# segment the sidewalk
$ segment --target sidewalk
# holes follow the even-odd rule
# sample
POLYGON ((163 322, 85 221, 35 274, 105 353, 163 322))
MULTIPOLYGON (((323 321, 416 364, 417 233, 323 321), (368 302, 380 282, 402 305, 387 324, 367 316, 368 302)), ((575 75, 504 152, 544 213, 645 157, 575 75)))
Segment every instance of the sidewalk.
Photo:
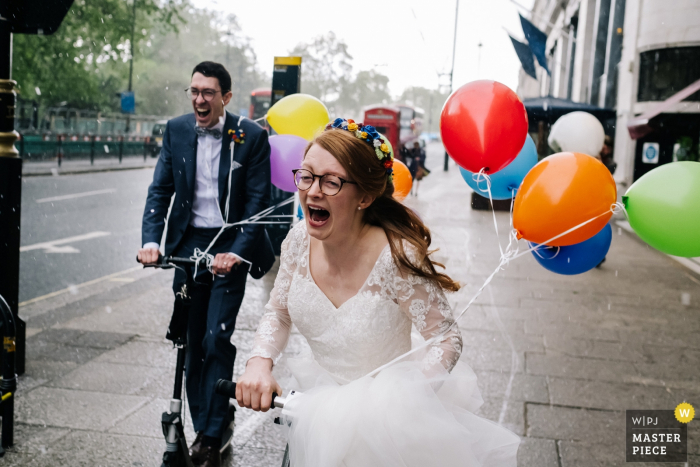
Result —
MULTIPOLYGON (((700 408, 700 276, 670 258, 650 248, 616 225, 612 247, 603 267, 578 276, 558 276, 543 269, 529 256, 517 259, 499 273, 459 323, 464 337, 462 360, 474 368, 485 401, 479 413, 524 437, 519 452, 519 467, 624 466, 624 409, 671 409, 684 400, 700 408)), ((89 286, 21 307, 20 314, 28 325, 27 374, 21 378, 17 398, 16 445, 0 462, 11 466, 158 466, 164 446, 159 419, 170 395, 176 353, 164 338, 172 307, 171 272, 133 269, 89 286)), ((499 253, 491 213, 469 209, 470 191, 454 166, 447 174, 436 168, 421 184, 418 197, 406 200, 432 229, 437 260, 445 264, 448 272, 465 286, 449 299, 457 311, 467 303, 497 265, 499 253)), ((239 409, 233 453, 223 464, 230 466, 280 466, 285 440, 273 422, 274 410, 264 415, 239 409)), ((274 270, 258 282, 250 279, 234 335, 238 351, 235 374, 239 375, 251 349, 253 335, 274 280, 274 270)), ((689 466, 700 465, 700 421, 689 423, 689 466)), ((296 353, 305 345, 298 333, 291 338, 288 353, 296 353)), ((507 213, 496 213, 503 243, 508 225, 507 213)), ((288 375, 283 363, 275 368, 282 386, 289 390, 288 375)), ((186 417, 187 438, 192 441, 191 420, 186 417)))
POLYGON ((156 167, 157 158, 148 157, 145 161, 143 156, 124 156, 120 164, 117 156, 107 158, 96 158, 93 165, 89 159, 75 159, 63 160, 60 168, 56 160, 46 161, 23 161, 22 174, 24 177, 31 176, 52 176, 74 174, 120 170, 125 170, 156 167))

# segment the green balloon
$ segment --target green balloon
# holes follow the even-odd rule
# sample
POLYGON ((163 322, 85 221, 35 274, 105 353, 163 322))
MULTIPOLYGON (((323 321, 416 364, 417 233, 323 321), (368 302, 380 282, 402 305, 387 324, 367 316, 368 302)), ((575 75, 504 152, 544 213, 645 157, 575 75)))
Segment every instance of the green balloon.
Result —
POLYGON ((700 257, 700 162, 685 161, 666 164, 652 170, 640 178, 630 187, 622 198, 632 228, 646 243, 659 250, 670 255, 684 257, 700 257))

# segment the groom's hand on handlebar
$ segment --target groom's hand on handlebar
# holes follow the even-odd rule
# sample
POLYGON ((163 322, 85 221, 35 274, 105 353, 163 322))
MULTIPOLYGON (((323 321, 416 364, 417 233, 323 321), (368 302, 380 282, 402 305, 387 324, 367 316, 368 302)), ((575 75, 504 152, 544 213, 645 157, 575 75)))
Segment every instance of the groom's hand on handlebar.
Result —
POLYGON ((231 253, 218 253, 215 257, 212 263, 212 270, 214 274, 225 274, 230 273, 231 269, 236 267, 240 264, 241 260, 235 255, 231 253))
POLYGON ((138 261, 143 264, 153 264, 157 263, 160 253, 157 248, 141 248, 138 252, 137 257, 138 261))
POLYGON ((272 364, 272 360, 267 358, 258 357, 254 357, 249 360, 244 373, 236 382, 236 399, 240 407, 249 408, 258 411, 266 412, 270 409, 272 402, 272 393, 282 395, 282 389, 271 374, 272 364))

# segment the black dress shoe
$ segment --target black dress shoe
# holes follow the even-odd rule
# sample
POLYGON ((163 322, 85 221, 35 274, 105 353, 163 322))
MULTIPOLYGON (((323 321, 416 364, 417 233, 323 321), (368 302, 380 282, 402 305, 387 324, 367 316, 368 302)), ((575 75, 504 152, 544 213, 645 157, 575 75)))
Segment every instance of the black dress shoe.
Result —
POLYGON ((197 435, 193 443, 190 447, 189 451, 192 462, 196 465, 204 461, 204 456, 203 451, 205 447, 201 444, 204 436, 202 432, 197 434, 197 435))
POLYGON ((194 463, 200 467, 221 467, 221 455, 218 447, 208 446, 202 446, 201 451, 203 459, 200 463, 194 463))

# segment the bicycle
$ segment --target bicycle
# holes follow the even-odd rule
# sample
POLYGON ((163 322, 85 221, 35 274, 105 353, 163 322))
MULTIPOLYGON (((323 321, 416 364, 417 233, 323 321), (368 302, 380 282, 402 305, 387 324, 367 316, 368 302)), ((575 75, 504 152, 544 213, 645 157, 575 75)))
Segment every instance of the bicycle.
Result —
MULTIPOLYGON (((170 402, 169 410, 162 413, 161 422, 166 445, 161 467, 194 467, 189 451, 184 431, 182 412, 183 406, 182 391, 187 343, 187 326, 190 303, 189 291, 193 287, 194 281, 190 270, 193 266, 206 267, 204 257, 198 261, 188 258, 182 258, 170 256, 159 256, 158 261, 154 263, 144 264, 144 268, 150 267, 162 269, 169 269, 178 268, 185 271, 186 281, 180 291, 176 293, 173 313, 166 335, 166 339, 170 340, 177 349, 177 355, 173 395, 170 402)), ((235 406, 229 405, 229 413, 230 423, 222 438, 221 455, 225 452, 232 443, 235 414, 235 406)), ((234 360, 236 350, 234 346, 234 360)))

